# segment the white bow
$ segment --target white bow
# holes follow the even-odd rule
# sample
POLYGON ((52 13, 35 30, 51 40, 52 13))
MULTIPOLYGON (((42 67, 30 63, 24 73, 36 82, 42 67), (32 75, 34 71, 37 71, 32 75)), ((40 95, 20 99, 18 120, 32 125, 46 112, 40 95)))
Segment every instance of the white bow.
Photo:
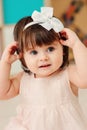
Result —
POLYGON ((40 25, 49 31, 49 30, 54 29, 54 31, 58 33, 58 32, 62 31, 62 30, 64 27, 61 21, 58 19, 54 17, 53 16, 53 8, 49 7, 42 7, 41 10, 41 12, 35 11, 33 12, 31 18, 32 16, 33 22, 29 23, 26 25, 25 24, 24 30, 30 26, 35 24, 39 24, 40 25))

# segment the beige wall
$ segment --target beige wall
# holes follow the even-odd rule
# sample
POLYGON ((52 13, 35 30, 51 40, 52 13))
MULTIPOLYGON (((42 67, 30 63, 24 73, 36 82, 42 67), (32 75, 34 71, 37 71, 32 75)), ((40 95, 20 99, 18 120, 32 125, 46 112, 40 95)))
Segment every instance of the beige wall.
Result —
MULTIPOLYGON (((85 33, 87 33, 87 4, 86 0, 83 0, 84 4, 84 5, 80 11, 78 12, 80 13, 75 14, 75 17, 74 24, 79 28, 85 33)), ((62 14, 67 10, 71 2, 71 0, 64 0, 66 1, 62 0, 50 0, 50 4, 51 2, 50 7, 51 5, 54 9, 54 15, 60 18, 61 18, 62 14)))

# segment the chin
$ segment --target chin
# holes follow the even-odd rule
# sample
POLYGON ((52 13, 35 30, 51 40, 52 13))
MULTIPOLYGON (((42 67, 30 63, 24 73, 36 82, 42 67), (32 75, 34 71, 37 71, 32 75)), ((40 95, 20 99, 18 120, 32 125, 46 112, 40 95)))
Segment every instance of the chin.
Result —
POLYGON ((53 73, 49 73, 43 74, 45 73, 41 74, 36 74, 36 77, 41 77, 42 78, 47 77, 53 73))

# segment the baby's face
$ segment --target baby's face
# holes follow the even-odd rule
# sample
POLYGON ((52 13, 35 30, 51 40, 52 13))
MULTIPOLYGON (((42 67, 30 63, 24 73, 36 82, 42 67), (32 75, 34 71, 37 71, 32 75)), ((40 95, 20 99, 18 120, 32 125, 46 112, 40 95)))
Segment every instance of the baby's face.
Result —
POLYGON ((26 64, 30 71, 36 75, 36 77, 46 77, 52 74, 58 70, 62 64, 63 62, 63 49, 61 44, 59 43, 57 42, 59 41, 55 41, 53 44, 49 45, 43 45, 42 47, 36 46, 35 47, 30 49, 24 53, 24 57, 26 64))

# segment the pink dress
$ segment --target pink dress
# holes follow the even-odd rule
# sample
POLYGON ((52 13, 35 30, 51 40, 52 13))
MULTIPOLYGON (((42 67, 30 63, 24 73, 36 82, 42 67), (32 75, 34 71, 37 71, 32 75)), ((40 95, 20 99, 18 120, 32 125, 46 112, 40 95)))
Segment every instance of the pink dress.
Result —
POLYGON ((26 73, 25 72, 22 78, 20 88, 20 92, 22 99, 23 103, 20 104, 17 109, 17 116, 13 118, 6 128, 5 130, 87 130, 86 121, 83 114, 79 104, 78 99, 72 92, 69 82, 67 70, 65 70, 57 74, 56 74, 47 78, 34 78, 33 74, 30 75, 26 73))

